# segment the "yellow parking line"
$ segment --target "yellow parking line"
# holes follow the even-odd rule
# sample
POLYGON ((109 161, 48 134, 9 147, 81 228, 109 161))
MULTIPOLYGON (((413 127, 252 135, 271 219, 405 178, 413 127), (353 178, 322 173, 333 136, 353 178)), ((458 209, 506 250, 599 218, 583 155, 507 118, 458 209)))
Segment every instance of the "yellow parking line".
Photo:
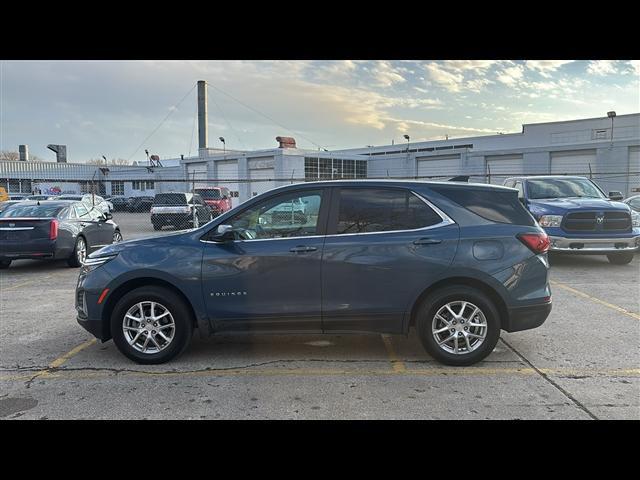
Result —
POLYGON ((385 346, 387 353, 392 365, 393 371, 397 373, 404 373, 406 370, 405 364, 397 357, 390 335, 383 334, 381 336, 385 346))
POLYGON ((28 281, 18 284, 3 288, 4 291, 14 290, 27 285, 34 283, 33 279, 32 281, 28 281))
POLYGON ((555 281, 550 281, 551 284, 558 287, 582 297, 612 309, 630 317, 640 320, 640 315, 634 312, 632 312, 621 307, 604 301, 595 297, 593 297, 581 291, 568 286, 562 283, 555 281))
POLYGON ((49 364, 49 369, 53 369, 58 368, 68 360, 84 349, 96 343, 96 338, 87 341, 77 346, 65 354, 56 359, 49 364))

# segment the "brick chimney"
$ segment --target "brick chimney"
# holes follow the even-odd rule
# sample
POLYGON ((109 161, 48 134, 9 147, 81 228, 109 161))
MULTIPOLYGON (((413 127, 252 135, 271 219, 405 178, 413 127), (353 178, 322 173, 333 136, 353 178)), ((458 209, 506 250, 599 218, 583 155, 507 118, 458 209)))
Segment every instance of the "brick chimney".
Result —
POLYGON ((276 137, 276 139, 279 143, 279 147, 277 148, 297 148, 295 139, 292 137, 285 137, 280 136, 276 137))

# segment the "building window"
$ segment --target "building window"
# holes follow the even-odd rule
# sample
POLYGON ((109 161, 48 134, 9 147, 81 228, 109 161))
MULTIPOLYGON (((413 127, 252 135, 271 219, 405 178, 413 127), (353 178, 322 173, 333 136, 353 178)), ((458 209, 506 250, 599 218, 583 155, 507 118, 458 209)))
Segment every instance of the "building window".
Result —
POLYGON ((154 181, 147 181, 143 180, 141 181, 133 181, 132 184, 132 189, 135 190, 145 191, 146 190, 153 190, 154 188, 154 181))
POLYGON ((305 181, 341 179, 367 178, 367 160, 361 160, 331 159, 329 158, 306 158, 305 159, 305 181))
POLYGON ((116 195, 123 196, 124 194, 124 181, 112 181, 111 184, 111 195, 116 195))

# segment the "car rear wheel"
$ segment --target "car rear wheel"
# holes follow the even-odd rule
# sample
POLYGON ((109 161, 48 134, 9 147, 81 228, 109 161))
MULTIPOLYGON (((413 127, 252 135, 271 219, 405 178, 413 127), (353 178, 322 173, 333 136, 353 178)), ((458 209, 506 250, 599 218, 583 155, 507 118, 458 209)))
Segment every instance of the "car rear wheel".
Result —
POLYGON ((416 328, 420 339, 427 352, 437 360, 447 365, 462 366, 477 363, 489 355, 493 350, 499 338, 501 322, 498 310, 492 301, 483 292, 467 286, 453 286, 438 290, 430 294, 421 304, 416 314, 416 328))
POLYGON ((72 254, 69 258, 67 262, 69 266, 75 268, 79 267, 83 265, 87 255, 87 246, 86 241, 83 236, 78 236, 76 240, 75 246, 72 254))
POLYGON ((0 269, 8 269, 10 266, 12 261, 10 260, 3 260, 1 261, 0 262, 0 269))
POLYGON ((607 257, 611 264, 620 265, 624 265, 629 263, 633 260, 634 256, 634 252, 626 252, 624 253, 620 253, 608 254, 607 257))
POLYGON ((150 286, 136 289, 128 293, 118 301, 113 311, 111 319, 111 334, 117 347, 126 357, 140 364, 158 364, 166 362, 180 355, 187 347, 192 336, 193 328, 193 320, 190 310, 183 300, 171 290, 161 287, 150 286))

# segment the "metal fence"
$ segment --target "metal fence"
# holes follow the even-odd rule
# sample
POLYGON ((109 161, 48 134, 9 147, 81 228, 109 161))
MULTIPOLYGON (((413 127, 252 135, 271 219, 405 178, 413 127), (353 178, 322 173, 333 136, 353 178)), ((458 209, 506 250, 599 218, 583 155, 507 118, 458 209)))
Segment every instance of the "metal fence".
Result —
MULTIPOLYGON (((38 199, 53 198, 74 198, 83 197, 101 211, 110 213, 120 228, 125 240, 157 235, 201 225, 254 196, 279 186, 315 180, 331 180, 331 171, 318 178, 310 177, 286 176, 274 177, 252 174, 245 178, 206 178, 206 173, 202 172, 187 179, 149 179, 121 178, 117 180, 76 180, 49 178, 0 179, 0 186, 18 187, 23 196, 38 195, 38 199)), ((592 179, 602 187, 605 193, 616 190, 628 195, 640 194, 640 172, 623 172, 613 171, 605 173, 585 171, 583 164, 572 172, 570 167, 564 174, 585 176, 592 179)), ((419 175, 407 176, 405 171, 391 169, 383 174, 372 169, 367 174, 367 179, 430 180, 445 181, 461 174, 459 169, 441 169, 429 175, 419 175)), ((550 172, 529 172, 525 174, 514 169, 497 171, 487 168, 485 172, 468 172, 470 182, 502 184, 507 177, 546 174, 550 172)), ((9 193, 15 195, 16 188, 8 188, 9 193)), ((334 180, 344 179, 334 176, 334 180)))

